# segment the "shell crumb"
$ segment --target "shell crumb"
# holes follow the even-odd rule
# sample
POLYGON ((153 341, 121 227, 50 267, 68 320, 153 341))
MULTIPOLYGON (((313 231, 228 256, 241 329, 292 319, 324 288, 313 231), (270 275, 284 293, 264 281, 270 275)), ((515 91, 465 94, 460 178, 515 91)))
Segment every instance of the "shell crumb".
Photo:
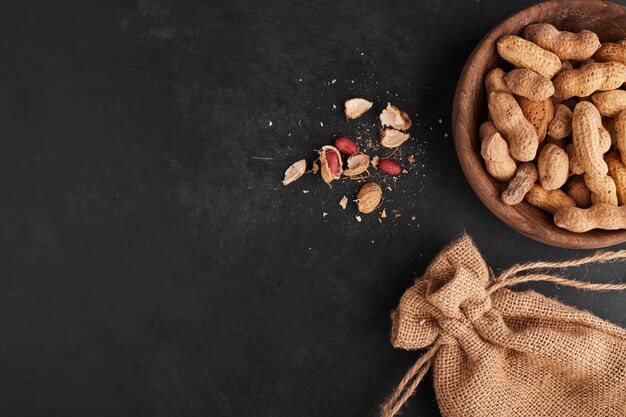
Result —
POLYGON ((398 108, 388 103, 387 108, 383 110, 379 116, 380 121, 383 127, 391 127, 391 128, 403 131, 409 129, 412 123, 410 118, 407 113, 402 111, 398 108))
POLYGON ((345 210, 347 206, 348 202, 348 198, 344 195, 340 201, 339 204, 342 208, 343 209, 345 210))
POLYGON ((345 115, 347 119, 354 119, 358 118, 369 110, 372 106, 373 102, 366 100, 362 98, 353 98, 346 101, 344 105, 345 107, 345 115))
POLYGON ((306 169, 306 159, 302 159, 292 164, 285 172, 284 175, 284 179, 282 182, 285 186, 297 180, 305 173, 306 169))

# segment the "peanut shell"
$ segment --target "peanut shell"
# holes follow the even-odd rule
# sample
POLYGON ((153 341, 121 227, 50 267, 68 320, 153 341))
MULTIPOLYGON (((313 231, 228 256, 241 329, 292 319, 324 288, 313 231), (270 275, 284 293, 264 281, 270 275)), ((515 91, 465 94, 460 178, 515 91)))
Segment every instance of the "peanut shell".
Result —
POLYGON ((340 178, 342 171, 342 163, 341 154, 334 146, 328 145, 324 145, 319 152, 320 169, 321 175, 324 182, 330 185, 331 182, 340 178), (337 154, 339 166, 339 169, 337 173, 333 173, 329 167, 326 155, 326 151, 334 152, 337 154))
POLYGON ((555 74, 561 69, 561 61, 556 55, 518 36, 512 35, 507 35, 497 40, 497 49, 500 55, 507 61, 519 68, 523 68, 532 70, 548 79, 552 79, 555 74))
POLYGON ((601 126, 601 116, 593 104, 588 102, 581 102, 576 105, 573 115, 572 132, 575 151, 579 161, 589 175, 601 178, 606 176, 608 172, 608 168, 604 162, 599 129, 601 126))
POLYGON ((617 207, 605 204, 596 204, 587 209, 568 207, 563 208, 557 211, 554 216, 554 221, 557 226, 575 233, 583 233, 593 229, 615 230, 626 228, 626 206, 617 207))
POLYGON ((622 110, 626 109, 626 91, 622 90, 610 90, 612 91, 597 92, 591 95, 591 101, 596 107, 601 115, 607 117, 616 117, 622 110))
POLYGON ((626 166, 621 160, 619 156, 614 151, 606 155, 605 160, 609 169, 609 173, 610 177, 614 180, 616 188, 616 192, 619 205, 626 205, 626 166))
POLYGON ((357 207, 359 212, 366 214, 374 212, 381 202, 382 198, 382 189, 377 183, 371 182, 362 186, 357 195, 357 207))
POLYGON ((564 100, 575 96, 580 97, 586 97, 597 91, 601 91, 614 90, 621 86, 626 80, 626 66, 617 62, 604 62, 602 63, 592 63, 580 68, 561 72, 553 81, 555 91, 554 95, 559 99, 564 100))
POLYGON ((533 71, 526 69, 514 69, 507 74, 504 79, 508 88, 516 95, 535 101, 541 101, 547 99, 554 94, 554 88, 551 81, 533 71))
POLYGON ((547 130, 547 134, 554 139, 562 139, 570 135, 572 126, 572 112, 566 105, 562 104, 558 104, 554 112, 554 117, 549 123, 547 130))
POLYGON ((562 207, 575 207, 575 203, 574 200, 562 191, 558 189, 554 190, 547 190, 537 184, 533 184, 531 188, 526 195, 525 198, 529 203, 550 213, 553 214, 562 207))
POLYGON ((489 96, 488 104, 489 110, 495 126, 508 142, 512 156, 519 161, 530 161, 535 158, 539 142, 537 134, 534 127, 525 117, 519 105, 513 96, 506 93, 496 92, 492 92, 489 96))
POLYGON ((518 97, 517 100, 526 119, 531 122, 537 133, 539 143, 545 139, 549 123, 554 117, 554 107, 550 97, 540 101, 534 101, 524 97, 518 97))
POLYGON ((590 175, 587 172, 584 176, 585 182, 591 193, 591 198, 592 204, 597 204, 602 203, 617 206, 618 204, 618 200, 616 190, 616 185, 614 181, 610 176, 598 177, 590 175))
POLYGON ((502 193, 501 198, 504 203, 508 205, 514 205, 520 203, 524 198, 526 194, 537 180, 538 176, 537 168, 533 162, 526 162, 519 166, 515 175, 509 184, 506 190, 502 193))
POLYGON ((591 194, 584 180, 583 176, 575 175, 571 176, 565 186, 566 193, 575 203, 577 207, 583 208, 587 208, 591 206, 591 194))
POLYGON ((557 55, 561 60, 566 61, 570 60, 575 61, 582 61, 591 57, 597 51, 600 46, 600 42, 598 37, 594 32, 587 30, 582 30, 576 33, 565 31, 560 31, 551 24, 544 23, 528 25, 523 32, 524 38, 557 55))
POLYGON ((539 176, 539 180, 543 188, 549 191, 558 189, 564 185, 568 179, 569 169, 569 159, 566 151, 554 144, 547 144, 540 153, 537 164, 539 176))

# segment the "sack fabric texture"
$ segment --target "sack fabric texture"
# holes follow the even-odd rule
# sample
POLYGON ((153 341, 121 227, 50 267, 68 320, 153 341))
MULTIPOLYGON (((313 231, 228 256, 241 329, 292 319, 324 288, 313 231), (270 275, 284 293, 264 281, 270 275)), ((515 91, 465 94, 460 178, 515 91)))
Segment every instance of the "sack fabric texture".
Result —
MULTIPOLYGON (((626 416, 626 331, 587 312, 570 307, 532 291, 513 291, 502 286, 494 287, 489 268, 469 237, 463 236, 441 252, 414 285, 405 292, 398 307, 392 314, 393 323, 391 341, 394 347, 409 350, 431 348, 428 358, 414 368, 405 383, 415 376, 419 367, 421 373, 400 405, 407 399, 432 363, 434 388, 441 413, 445 417, 515 417, 542 416, 577 417, 598 416, 609 417, 626 416)), ((399 410, 397 394, 383 409, 382 416, 391 416, 399 410)))

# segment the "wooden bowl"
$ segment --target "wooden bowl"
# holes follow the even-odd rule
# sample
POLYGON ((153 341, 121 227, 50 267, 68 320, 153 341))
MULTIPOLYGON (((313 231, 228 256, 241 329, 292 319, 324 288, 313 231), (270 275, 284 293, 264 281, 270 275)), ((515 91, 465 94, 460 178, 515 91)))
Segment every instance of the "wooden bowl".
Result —
POLYGON ((554 223, 552 215, 525 202, 510 207, 501 201, 500 194, 506 188, 506 184, 492 178, 486 170, 480 152, 480 145, 478 134, 479 127, 487 118, 486 94, 484 86, 484 78, 487 72, 501 65, 505 70, 511 66, 499 57, 496 48, 496 41, 501 37, 508 34, 520 34, 527 25, 544 22, 552 24, 561 30, 576 31, 587 29, 596 32, 602 42, 626 39, 626 7, 605 1, 593 0, 553 0, 538 4, 521 11, 508 18, 492 29, 478 44, 467 61, 458 82, 454 99, 452 118, 455 148, 464 173, 472 188, 485 205, 501 220, 507 225, 522 234, 537 241, 558 247, 584 249, 606 247, 626 241, 626 230, 611 231, 595 230, 584 233, 573 233, 557 227, 554 223))

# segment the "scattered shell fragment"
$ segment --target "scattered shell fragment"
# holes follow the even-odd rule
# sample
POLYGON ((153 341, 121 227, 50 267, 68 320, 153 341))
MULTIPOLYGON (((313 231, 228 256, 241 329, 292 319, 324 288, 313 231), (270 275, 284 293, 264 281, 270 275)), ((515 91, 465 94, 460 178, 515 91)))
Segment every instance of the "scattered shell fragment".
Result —
POLYGON ((386 210, 387 209, 383 209, 380 216, 381 218, 385 218, 387 217, 386 210))
POLYGON ((371 162, 370 162, 373 168, 377 169, 379 161, 379 157, 378 156, 374 156, 371 160, 371 162))
POLYGON ((316 160, 315 162, 313 162, 311 170, 312 173, 315 174, 319 171, 319 164, 316 160))
POLYGON ((382 125, 386 127, 391 127, 395 129, 403 131, 409 129, 412 123, 407 113, 402 111, 395 106, 388 103, 387 108, 382 111, 379 117, 382 125))
POLYGON ((380 132, 380 139, 382 146, 389 148, 395 148, 401 145, 409 139, 409 134, 393 129, 387 128, 383 128, 380 132))
POLYGON ((356 176, 361 174, 367 170, 370 164, 370 157, 363 153, 357 153, 350 156, 347 160, 347 169, 343 172, 345 176, 351 177, 356 176))
POLYGON ((355 219, 358 221, 356 222, 361 222, 362 220, 361 216, 357 216, 359 215, 355 216, 355 219))
POLYGON ((301 177, 305 173, 306 169, 306 161, 307 160, 303 159, 298 161, 293 164, 285 171, 283 183, 285 186, 295 181, 301 177))
POLYGON ((339 204, 342 208, 343 209, 345 210, 347 206, 348 202, 348 200, 346 196, 344 195, 340 201, 339 204))
POLYGON ((412 154, 408 156, 407 159, 410 163, 415 163, 416 161, 415 156, 412 154))
POLYGON ((328 213, 327 212, 323 212, 322 215, 323 219, 324 218, 328 216, 328 213))
POLYGON ((369 110, 374 103, 369 101, 362 98, 353 98, 345 101, 345 114, 347 119, 355 119, 359 117, 369 110))
POLYGON ((367 214, 373 212, 379 205, 382 199, 382 189, 377 183, 371 182, 365 184, 359 191, 357 195, 357 203, 358 211, 362 213, 367 214))

